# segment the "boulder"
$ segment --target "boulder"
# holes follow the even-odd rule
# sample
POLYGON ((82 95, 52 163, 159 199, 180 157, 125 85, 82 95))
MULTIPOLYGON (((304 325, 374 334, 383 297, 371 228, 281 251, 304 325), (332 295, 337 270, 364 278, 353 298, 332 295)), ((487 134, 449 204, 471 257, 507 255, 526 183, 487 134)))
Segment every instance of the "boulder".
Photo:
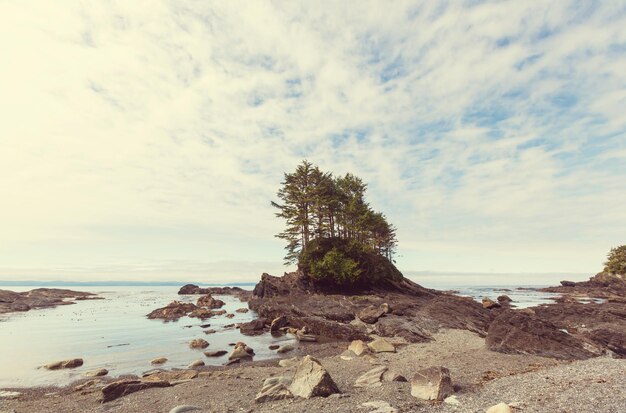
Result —
POLYGON ((102 388, 102 403, 106 403, 126 395, 145 389, 159 387, 169 387, 170 383, 166 381, 154 381, 130 380, 119 380, 111 383, 102 388))
POLYGON ((386 314, 385 309, 381 308, 382 306, 377 307, 375 306, 369 306, 361 310, 356 316, 362 321, 369 324, 373 324, 377 322, 379 318, 386 314))
POLYGON ((229 356, 229 360, 242 359, 251 359, 254 355, 253 349, 249 347, 244 343, 239 342, 235 346, 233 350, 229 356))
POLYGON ((505 305, 510 303, 513 301, 509 296, 505 295, 501 295, 497 297, 498 304, 499 302, 501 305, 505 305))
POLYGON ((220 357, 227 354, 228 352, 224 350, 216 350, 214 351, 208 351, 204 352, 205 356, 208 357, 220 357))
POLYGON ((225 305, 224 301, 217 299, 213 298, 210 294, 206 294, 198 299, 197 302, 197 306, 200 307, 206 307, 212 309, 216 309, 220 308, 225 305))
POLYGON ((378 387, 382 385, 383 374, 388 370, 386 366, 379 366, 370 370, 358 377, 355 383, 354 387, 378 387))
POLYGON ((488 309, 497 308, 501 306, 498 302, 494 302, 494 301, 488 298, 483 298, 482 300, 482 304, 483 308, 488 309))
POLYGON ((205 365, 204 361, 200 360, 196 360, 194 361, 188 365, 188 369, 191 369, 199 367, 205 366, 205 365))
POLYGON ((486 413, 512 413, 512 409, 505 403, 502 402, 498 404, 493 406, 492 406, 488 409, 487 409, 486 413))
POLYGON ((431 400, 442 401, 454 392, 449 371, 446 367, 430 367, 416 372, 411 381, 411 395, 417 398, 425 400, 431 400))
POLYGON ((382 338, 379 338, 367 344, 369 348, 372 352, 376 353, 387 352, 396 352, 395 346, 393 344, 382 338))
POLYGON ((267 320, 264 318, 260 318, 255 320, 248 322, 240 324, 239 329, 241 334, 250 336, 263 334, 263 330, 265 326, 267 320))
POLYGON ((280 316, 273 319, 270 326, 270 332, 275 333, 279 331, 282 328, 287 326, 287 318, 284 316, 280 316))
POLYGON ((202 320, 208 319, 214 315, 215 315, 210 309, 206 308, 197 308, 189 313, 188 316, 191 318, 198 318, 202 320))
POLYGON ((189 347, 193 349, 203 349, 208 347, 210 345, 209 344, 206 340, 199 338, 197 339, 195 339, 190 342, 189 347))
POLYGON ((489 327, 486 342, 488 348, 493 351, 512 354, 530 354, 559 359, 588 359, 594 354, 585 349, 583 342, 569 334, 562 331, 555 325, 539 318, 530 311, 508 310, 498 316, 489 327))
POLYGON ((278 351, 276 352, 281 354, 289 352, 295 349, 295 346, 294 346, 290 344, 280 346, 277 350, 278 351))
POLYGON ((231 319, 235 317, 235 314, 231 313, 227 314, 226 313, 225 317, 231 319))
POLYGON ((270 350, 276 350, 280 348, 280 345, 276 344, 271 344, 273 345, 269 345, 268 348, 270 350))
POLYGON ((340 354, 340 358, 343 360, 348 361, 352 360, 357 357, 355 353, 350 350, 346 350, 340 354))
POLYGON ((264 402, 282 400, 289 398, 293 398, 293 396, 289 390, 288 387, 291 381, 289 377, 279 376, 281 377, 272 377, 265 380, 261 390, 255 397, 255 402, 264 402))
POLYGON ((307 354, 297 366, 292 383, 289 387, 289 391, 295 396, 305 398, 309 398, 317 396, 326 397, 332 394, 340 392, 337 386, 330 375, 318 360, 308 355, 307 354))
POLYGON ((160 358, 156 358, 151 361, 151 364, 156 365, 164 364, 164 363, 168 361, 168 359, 164 357, 158 357, 160 358))
POLYGON ((165 321, 173 321, 185 316, 198 308, 195 304, 191 303, 183 303, 178 301, 174 301, 164 307, 154 310, 147 315, 147 319, 161 319, 165 321))
POLYGON ((204 334, 212 334, 216 333, 216 330, 214 329, 206 329, 208 330, 204 330, 204 334))
POLYGON ((367 345, 364 341, 360 340, 355 340, 351 342, 352 343, 348 346, 348 350, 352 351, 356 356, 360 356, 364 354, 365 353, 369 352, 369 349, 367 345))
POLYGON ((90 371, 85 373, 85 376, 92 377, 98 377, 105 376, 110 372, 106 369, 104 368, 92 371, 90 371))
POLYGON ((72 359, 60 361, 55 362, 44 365, 44 368, 51 370, 66 369, 79 367, 83 365, 83 359, 79 358, 75 358, 77 359, 72 359))
POLYGON ((249 309, 244 307, 245 308, 240 308, 235 310, 235 312, 240 313, 248 313, 249 311, 249 309))

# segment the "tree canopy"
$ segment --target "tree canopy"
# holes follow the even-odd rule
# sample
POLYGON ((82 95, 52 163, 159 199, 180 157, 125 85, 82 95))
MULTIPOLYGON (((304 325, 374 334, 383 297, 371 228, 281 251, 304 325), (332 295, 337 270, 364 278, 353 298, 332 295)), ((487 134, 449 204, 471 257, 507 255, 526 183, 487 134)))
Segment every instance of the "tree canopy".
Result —
POLYGON ((353 174, 335 177, 332 173, 323 171, 309 162, 305 160, 291 173, 286 173, 277 194, 279 201, 271 203, 277 210, 276 215, 286 221, 286 228, 275 236, 286 241, 285 264, 298 263, 299 268, 318 278, 331 278, 346 283, 352 283, 363 279, 371 269, 365 265, 373 259, 365 259, 365 255, 375 255, 383 258, 391 264, 397 243, 395 227, 389 223, 383 213, 374 211, 365 199, 367 184, 353 174))
POLYGON ((612 248, 607 257, 607 261, 605 263, 605 271, 609 273, 615 274, 626 275, 626 244, 615 248, 612 248))

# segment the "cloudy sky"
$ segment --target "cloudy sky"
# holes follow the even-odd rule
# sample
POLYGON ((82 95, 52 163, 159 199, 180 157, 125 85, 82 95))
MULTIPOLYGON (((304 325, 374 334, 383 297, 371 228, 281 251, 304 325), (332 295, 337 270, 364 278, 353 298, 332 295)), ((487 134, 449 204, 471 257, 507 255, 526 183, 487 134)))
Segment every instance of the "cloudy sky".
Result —
POLYGON ((351 171, 369 182, 369 201, 399 228, 398 266, 403 272, 432 271, 452 273, 569 273, 587 276, 599 270, 610 247, 626 243, 626 9, 625 1, 372 2, 156 1, 56 1, 0 0, 0 112, 0 279, 256 280, 261 272, 281 273, 282 243, 273 237, 283 226, 269 207, 283 175, 304 158, 339 175, 351 171))

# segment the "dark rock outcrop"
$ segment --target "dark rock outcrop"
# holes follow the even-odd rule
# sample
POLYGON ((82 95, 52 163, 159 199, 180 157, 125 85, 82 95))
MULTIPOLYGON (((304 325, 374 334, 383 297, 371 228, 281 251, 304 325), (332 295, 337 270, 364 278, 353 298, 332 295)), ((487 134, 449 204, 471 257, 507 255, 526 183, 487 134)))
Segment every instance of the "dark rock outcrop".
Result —
POLYGON ((267 325, 267 321, 265 318, 261 318, 252 321, 240 324, 239 330, 241 334, 250 336, 263 334, 266 323, 267 325))
POLYGON ((582 341, 565 332, 561 331, 557 326, 536 316, 531 310, 507 310, 498 316, 490 325, 486 340, 487 345, 490 350, 513 354, 529 354, 560 359, 587 359, 595 355, 586 349, 582 341))
POLYGON ((192 284, 187 284, 185 285, 179 289, 178 294, 181 295, 189 295, 204 294, 208 294, 210 293, 208 288, 202 288, 196 285, 192 284))
POLYGON ((66 289, 37 288, 30 291, 22 292, 16 292, 0 289, 0 314, 4 313, 28 311, 32 309, 45 308, 51 308, 60 305, 64 305, 75 304, 74 300, 102 299, 92 293, 75 291, 66 289))
POLYGON ((197 306, 200 307, 204 307, 212 309, 217 309, 223 307, 225 304, 225 302, 221 300, 213 298, 210 293, 201 297, 197 300, 197 306))

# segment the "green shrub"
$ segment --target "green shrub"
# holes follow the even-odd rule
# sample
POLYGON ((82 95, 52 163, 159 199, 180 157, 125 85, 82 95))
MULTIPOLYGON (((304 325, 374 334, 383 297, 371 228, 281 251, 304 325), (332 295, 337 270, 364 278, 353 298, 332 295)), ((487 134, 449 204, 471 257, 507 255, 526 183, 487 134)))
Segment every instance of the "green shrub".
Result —
POLYGON ((354 240, 349 240, 337 238, 319 238, 311 241, 299 256, 299 268, 306 275, 321 284, 344 286, 369 286, 378 285, 390 281, 399 281, 404 277, 390 260, 379 254, 374 250, 367 246, 354 240))
POLYGON ((605 262, 605 267, 604 271, 609 273, 616 274, 626 275, 626 244, 615 248, 612 248, 607 257, 607 262, 605 262))

